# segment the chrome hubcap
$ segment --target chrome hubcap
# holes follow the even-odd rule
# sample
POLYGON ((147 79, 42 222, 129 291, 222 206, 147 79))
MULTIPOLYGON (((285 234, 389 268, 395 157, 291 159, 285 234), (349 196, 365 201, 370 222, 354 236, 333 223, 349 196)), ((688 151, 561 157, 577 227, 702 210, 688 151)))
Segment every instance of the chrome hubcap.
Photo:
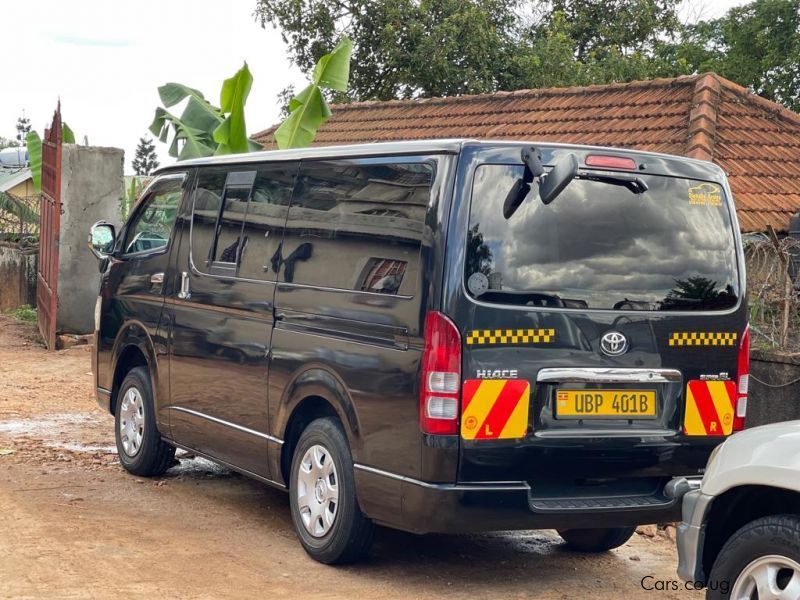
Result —
POLYGON ((144 428, 144 402, 141 394, 137 388, 132 387, 127 390, 123 398, 120 413, 119 430, 121 443, 123 450, 127 456, 132 457, 136 455, 140 449, 142 443, 144 428))
POLYGON ((315 537, 321 537, 328 533, 335 521, 338 507, 338 477, 333 458, 325 447, 320 445, 314 445, 306 451, 300 463, 297 481, 297 498, 299 514, 307 531, 315 537))
POLYGON ((769 555, 758 558, 745 567, 735 581, 731 595, 731 600, 797 600, 800 596, 800 564, 785 556, 769 555))

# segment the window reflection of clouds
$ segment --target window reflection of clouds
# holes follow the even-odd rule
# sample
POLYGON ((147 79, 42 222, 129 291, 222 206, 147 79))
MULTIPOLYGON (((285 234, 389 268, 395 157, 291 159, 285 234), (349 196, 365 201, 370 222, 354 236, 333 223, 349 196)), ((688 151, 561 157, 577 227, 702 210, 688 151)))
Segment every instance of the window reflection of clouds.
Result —
POLYGON ((508 291, 532 290, 586 300, 592 308, 609 308, 624 298, 651 302, 664 300, 679 278, 701 277, 716 282, 718 291, 729 285, 736 291, 736 260, 727 207, 689 205, 688 188, 697 183, 688 180, 653 176, 646 177, 650 190, 642 195, 635 195, 623 188, 597 182, 574 180, 552 204, 545 206, 534 196, 529 197, 507 222, 502 215, 501 205, 506 193, 522 174, 522 166, 483 165, 476 170, 471 210, 470 226, 478 224, 484 242, 492 251, 492 271, 502 273, 502 289, 508 291))

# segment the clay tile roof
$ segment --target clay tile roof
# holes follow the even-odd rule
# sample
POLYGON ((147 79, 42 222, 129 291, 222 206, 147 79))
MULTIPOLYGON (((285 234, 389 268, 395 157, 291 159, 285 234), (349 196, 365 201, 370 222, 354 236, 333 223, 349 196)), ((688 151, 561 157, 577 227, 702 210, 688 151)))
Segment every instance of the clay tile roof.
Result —
MULTIPOLYGON (((788 231, 789 218, 800 209, 800 115, 751 93, 744 88, 713 73, 667 79, 582 87, 521 90, 512 92, 429 99, 361 102, 333 106, 333 116, 321 127, 314 144, 319 145, 458 137, 546 141, 624 147, 686 156, 716 162, 729 174, 740 224, 744 232, 763 231, 771 224, 777 231, 788 231)), ((274 148, 273 127, 253 136, 268 148, 274 148)))

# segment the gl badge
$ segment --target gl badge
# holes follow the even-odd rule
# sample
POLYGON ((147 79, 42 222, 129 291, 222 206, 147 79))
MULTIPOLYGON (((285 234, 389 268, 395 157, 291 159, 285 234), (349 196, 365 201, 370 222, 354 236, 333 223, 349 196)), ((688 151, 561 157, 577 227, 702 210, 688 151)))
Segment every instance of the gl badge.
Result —
POLYGON ((612 356, 618 356, 624 354, 628 349, 629 345, 627 337, 621 333, 616 331, 609 331, 603 335, 600 341, 601 350, 607 355, 612 356))

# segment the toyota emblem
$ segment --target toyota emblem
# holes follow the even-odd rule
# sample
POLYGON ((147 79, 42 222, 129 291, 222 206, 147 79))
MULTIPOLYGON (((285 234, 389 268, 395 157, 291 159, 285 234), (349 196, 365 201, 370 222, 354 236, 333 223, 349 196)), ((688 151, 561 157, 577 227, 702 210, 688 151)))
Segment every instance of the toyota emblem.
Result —
POLYGON ((604 353, 610 356, 618 356, 623 354, 627 351, 629 346, 627 337, 621 333, 616 331, 610 331, 603 335, 600 341, 600 347, 604 353))

